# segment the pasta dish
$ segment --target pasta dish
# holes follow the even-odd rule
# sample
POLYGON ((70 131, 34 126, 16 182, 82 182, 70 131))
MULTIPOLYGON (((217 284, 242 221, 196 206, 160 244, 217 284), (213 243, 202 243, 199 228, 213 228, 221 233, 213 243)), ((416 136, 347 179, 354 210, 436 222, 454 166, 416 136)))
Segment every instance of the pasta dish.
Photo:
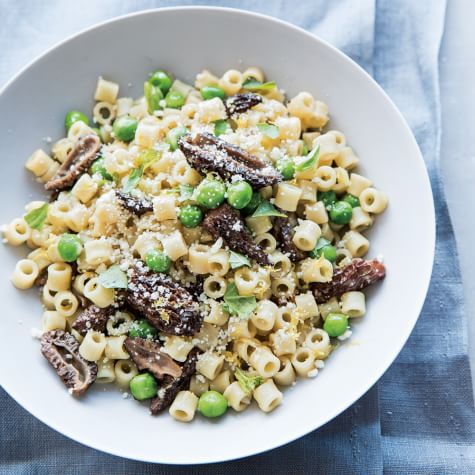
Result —
POLYGON ((29 254, 16 264, 11 281, 19 289, 38 287, 44 309, 39 333, 41 351, 72 395, 80 396, 93 384, 113 383, 137 401, 149 401, 152 415, 166 410, 178 421, 192 421, 198 411, 204 417, 220 417, 229 409, 243 412, 254 399, 261 411, 270 412, 282 403, 284 387, 294 385, 298 378, 317 377, 330 353, 351 336, 350 321, 366 315, 365 288, 384 278, 386 269, 380 259, 366 259, 370 243, 365 233, 388 204, 387 195, 373 186, 371 180, 356 172, 359 160, 342 132, 329 128, 328 106, 304 91, 288 99, 274 81, 267 81, 259 68, 253 66, 243 71, 229 70, 219 77, 204 69, 190 85, 159 69, 146 78, 143 97, 136 99, 119 94, 119 84, 99 77, 91 120, 81 111, 70 111, 65 118, 66 136, 55 142, 49 150, 37 149, 27 160, 26 167, 51 195, 47 200, 27 203, 24 215, 4 226, 4 241, 13 246, 27 245, 29 254))

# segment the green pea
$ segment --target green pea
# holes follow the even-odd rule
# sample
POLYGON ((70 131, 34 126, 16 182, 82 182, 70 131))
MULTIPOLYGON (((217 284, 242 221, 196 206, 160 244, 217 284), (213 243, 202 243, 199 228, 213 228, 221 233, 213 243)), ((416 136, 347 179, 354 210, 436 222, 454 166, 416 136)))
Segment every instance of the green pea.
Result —
POLYGON ((156 328, 151 325, 147 320, 137 320, 133 321, 130 327, 128 335, 132 338, 136 338, 137 337, 145 339, 153 339, 157 334, 156 328))
POLYGON ((212 390, 207 391, 200 396, 198 404, 198 409, 201 414, 206 417, 211 418, 219 417, 226 413, 228 406, 227 400, 223 395, 216 391, 212 390))
POLYGON ((251 199, 247 206, 245 206, 242 210, 243 214, 249 215, 253 213, 257 208, 262 201, 262 197, 260 193, 256 191, 254 191, 251 199))
POLYGON ((284 178, 284 180, 290 180, 294 178, 295 172, 295 164, 293 160, 287 157, 286 157, 277 161, 276 167, 279 172, 281 173, 284 178))
POLYGON ((148 110, 149 113, 152 114, 157 110, 161 110, 160 102, 163 98, 163 94, 161 90, 158 86, 155 86, 149 82, 144 82, 144 95, 147 102, 148 110))
POLYGON ((248 205, 252 198, 253 194, 253 190, 251 186, 248 182, 244 181, 238 181, 240 182, 235 182, 230 185, 227 190, 227 200, 229 204, 233 207, 237 209, 241 209, 248 205))
POLYGON ((61 258, 66 262, 73 262, 77 260, 82 251, 82 242, 78 235, 74 234, 68 234, 66 233, 61 236, 58 243, 58 251, 61 258))
POLYGON ((360 205, 360 203, 359 198, 351 194, 345 194, 345 195, 342 199, 342 201, 344 201, 350 204, 352 208, 359 207, 360 205))
POLYGON ((93 162, 89 170, 92 175, 99 173, 102 177, 104 179, 109 181, 113 181, 113 177, 107 171, 104 164, 104 158, 100 157, 93 162))
POLYGON ((350 204, 344 201, 339 201, 330 206, 329 212, 330 219, 333 223, 343 225, 349 223, 352 217, 352 208, 350 204))
POLYGON ((179 218, 181 223, 187 228, 195 228, 200 224, 203 219, 203 212, 198 206, 194 205, 185 205, 180 209, 179 218))
POLYGON ((74 110, 69 112, 68 112, 65 117, 65 122, 64 120, 66 131, 69 131, 70 127, 75 123, 79 121, 83 122, 87 125, 89 124, 89 120, 87 116, 81 112, 79 111, 74 110))
POLYGON ((324 192, 318 192, 317 197, 318 201, 323 201, 325 207, 331 206, 333 204, 337 201, 336 193, 333 191, 326 191, 324 192))
POLYGON ((212 99, 217 97, 221 99, 225 99, 225 91, 220 87, 216 85, 210 85, 206 86, 201 87, 201 96, 206 100, 212 99))
POLYGON ((203 180, 197 188, 196 195, 196 201, 202 206, 211 209, 217 208, 221 204, 222 204, 225 198, 225 194, 226 190, 223 182, 218 180, 203 180))
POLYGON ((166 140, 167 142, 170 146, 171 151, 177 150, 178 146, 178 142, 179 138, 183 136, 187 133, 187 129, 183 126, 180 125, 171 130, 167 133, 166 140))
POLYGON ((134 118, 128 115, 124 115, 116 119, 113 125, 113 133, 117 139, 125 142, 129 142, 134 139, 136 130, 138 125, 138 121, 134 118))
POLYGON ((226 133, 228 126, 228 124, 226 120, 221 119, 214 122, 214 135, 218 137, 221 135, 226 133))
POLYGON ((319 238, 319 239, 314 249, 310 252, 310 256, 314 258, 318 258, 323 254, 324 258, 333 263, 336 259, 336 249, 327 239, 323 238, 319 238))
POLYGON ((185 101, 185 97, 184 96, 181 92, 177 91, 169 91, 166 96, 165 99, 167 107, 176 109, 180 108, 184 105, 185 101))
POLYGON ((166 273, 168 272, 171 266, 171 259, 164 252, 154 249, 147 252, 145 256, 145 260, 146 264, 151 270, 155 272, 166 273))
POLYGON ((155 397, 158 391, 158 386, 156 381, 154 377, 149 373, 144 373, 136 375, 132 378, 129 384, 130 390, 134 398, 140 401, 142 400, 149 399, 155 397))
POLYGON ((332 245, 327 245, 329 246, 324 246, 321 251, 325 259, 326 259, 331 262, 335 262, 337 257, 337 255, 336 248, 332 245))
POLYGON ((340 313, 329 313, 326 318, 323 326, 324 330, 328 333, 328 335, 332 337, 336 337, 340 336, 344 334, 348 327, 348 319, 347 315, 340 313))
POLYGON ((157 70, 150 77, 149 81, 152 85, 160 88, 161 92, 165 95, 169 90, 172 84, 172 79, 167 73, 162 70, 157 70))

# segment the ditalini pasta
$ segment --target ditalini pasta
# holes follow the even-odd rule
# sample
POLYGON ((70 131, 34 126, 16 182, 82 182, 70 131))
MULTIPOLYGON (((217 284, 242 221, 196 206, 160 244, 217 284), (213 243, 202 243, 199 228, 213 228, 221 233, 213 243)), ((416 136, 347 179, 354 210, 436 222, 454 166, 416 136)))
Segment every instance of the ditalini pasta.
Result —
POLYGON ((138 400, 149 400, 152 415, 167 410, 176 421, 191 422, 197 412, 206 417, 220 417, 229 408, 241 412, 256 402, 261 411, 270 412, 283 403, 283 387, 295 384, 298 378, 315 377, 340 340, 350 337, 349 320, 366 314, 365 287, 383 278, 386 270, 380 260, 363 259, 371 249, 367 231, 388 205, 388 197, 372 181, 354 171, 360 161, 341 131, 328 129, 329 107, 306 91, 288 97, 255 66, 241 71, 230 69, 221 75, 205 70, 197 74, 194 84, 187 84, 158 69, 146 79, 142 98, 125 97, 118 83, 99 77, 91 121, 83 112, 70 111, 65 118, 66 136, 56 141, 49 150, 35 150, 26 161, 26 168, 53 194, 52 199, 28 203, 25 214, 4 225, 4 242, 13 246, 27 245, 29 250, 13 269, 11 281, 19 290, 39 285, 43 303, 41 350, 73 395, 81 395, 92 383, 113 384, 138 400))

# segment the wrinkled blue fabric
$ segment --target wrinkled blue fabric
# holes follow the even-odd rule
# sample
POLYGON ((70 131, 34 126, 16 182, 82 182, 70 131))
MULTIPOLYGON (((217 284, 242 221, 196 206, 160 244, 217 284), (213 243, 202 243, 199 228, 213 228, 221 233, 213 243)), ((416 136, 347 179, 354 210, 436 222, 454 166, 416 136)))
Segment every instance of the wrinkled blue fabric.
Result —
POLYGON ((400 355, 378 384, 348 410, 322 428, 291 444, 267 453, 228 463, 190 467, 176 467, 135 462, 104 454, 69 440, 36 420, 0 389, 0 474, 7 474, 227 474, 249 473, 268 474, 447 474, 475 474, 475 417, 469 364, 461 278, 454 250, 456 246, 439 174, 440 110, 438 75, 438 53, 445 19, 445 0, 302 0, 297 3, 283 0, 262 2, 249 0, 212 2, 125 0, 86 0, 75 2, 52 0, 47 2, 0 0, 0 52, 0 84, 5 83, 8 78, 29 60, 66 36, 99 21, 130 12, 153 7, 198 4, 238 7, 272 15, 296 24, 322 37, 345 52, 370 73, 389 94, 409 122, 423 153, 431 178, 437 214, 437 244, 434 270, 428 296, 420 318, 412 335, 400 355))

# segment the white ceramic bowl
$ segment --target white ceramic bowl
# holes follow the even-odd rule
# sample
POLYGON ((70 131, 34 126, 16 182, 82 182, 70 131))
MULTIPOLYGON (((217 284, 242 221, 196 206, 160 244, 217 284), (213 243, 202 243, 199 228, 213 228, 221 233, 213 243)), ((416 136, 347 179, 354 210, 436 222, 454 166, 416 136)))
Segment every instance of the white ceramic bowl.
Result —
POLYGON ((387 96, 365 72, 338 50, 300 29, 275 19, 236 10, 198 7, 165 9, 138 13, 106 22, 65 41, 36 60, 11 81, 0 95, 0 142, 2 146, 2 168, 0 192, 0 222, 7 222, 22 213, 24 204, 33 197, 42 197, 44 193, 22 166, 33 149, 47 147, 42 138, 63 136, 63 117, 69 109, 91 110, 94 88, 98 75, 120 82, 122 94, 139 96, 147 74, 158 67, 170 70, 180 79, 192 81, 196 73, 205 67, 220 74, 227 69, 258 65, 291 95, 299 91, 309 91, 329 105, 332 129, 341 129, 361 159, 361 170, 390 196, 390 206, 370 233, 371 255, 383 254, 388 275, 383 284, 369 292, 367 315, 353 326, 354 337, 331 356, 317 378, 299 382, 294 388, 285 391, 284 404, 267 416, 256 409, 237 414, 232 411, 216 422, 199 417, 191 424, 178 423, 166 414, 157 418, 150 416, 146 407, 122 397, 116 389, 94 389, 81 399, 72 398, 39 352, 39 342, 30 336, 30 327, 40 327, 41 306, 35 291, 25 292, 15 290, 8 280, 16 261, 27 250, 0 246, 0 306, 2 333, 0 348, 0 382, 10 395, 37 418, 67 436, 97 449, 121 456, 151 462, 191 464, 229 460, 268 450, 293 440, 325 424, 362 396, 381 376, 401 350, 419 315, 430 279, 435 239, 434 209, 428 176, 416 143, 405 121, 387 96))

